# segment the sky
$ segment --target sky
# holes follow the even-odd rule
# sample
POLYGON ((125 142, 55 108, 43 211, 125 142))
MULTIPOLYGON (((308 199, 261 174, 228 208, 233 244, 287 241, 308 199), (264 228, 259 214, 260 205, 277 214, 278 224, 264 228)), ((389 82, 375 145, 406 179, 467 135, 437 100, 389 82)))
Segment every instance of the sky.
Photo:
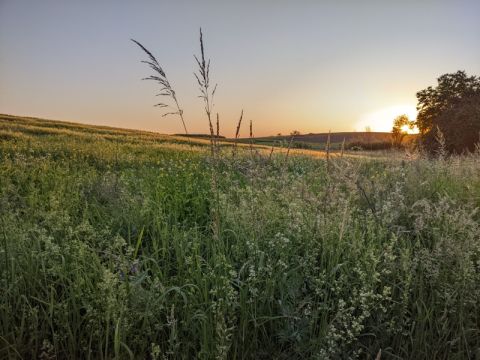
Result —
MULTIPOLYGON (((197 69, 193 55, 199 53, 198 32, 203 29, 207 57, 211 58, 211 81, 217 84, 214 112, 219 112, 222 135, 233 136, 241 109, 246 123, 252 119, 255 136, 287 134, 294 130, 304 133, 334 131, 362 131, 368 126, 374 131, 390 131, 394 116, 404 113, 415 117, 416 92, 436 83, 441 74, 464 70, 471 75, 480 75, 480 0, 398 0, 329 1, 297 0, 188 1, 58 0, 0 0, 0 113, 30 116, 92 124, 157 131, 161 133, 181 133, 183 128, 177 116, 162 117, 162 110, 153 106, 158 100, 156 83, 140 80, 151 73, 141 61, 146 57, 129 39, 134 38, 151 50, 164 68, 183 108, 189 133, 208 133, 208 124, 193 73, 197 69)), ((242 137, 249 131, 244 125, 242 137)))

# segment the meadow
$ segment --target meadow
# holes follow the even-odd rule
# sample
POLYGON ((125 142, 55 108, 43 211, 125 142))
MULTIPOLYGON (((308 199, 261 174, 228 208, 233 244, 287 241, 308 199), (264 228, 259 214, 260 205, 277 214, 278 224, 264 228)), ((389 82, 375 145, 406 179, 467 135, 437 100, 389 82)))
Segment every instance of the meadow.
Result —
MULTIPOLYGON (((386 132, 334 132, 332 133, 317 133, 305 134, 285 135, 281 135, 265 137, 255 137, 252 141, 256 144, 261 145, 285 147, 292 141, 292 148, 322 150, 326 149, 328 142, 330 150, 335 151, 341 150, 342 146, 345 148, 351 148, 351 145, 360 144, 364 146, 370 144, 391 144, 391 134, 386 132)), ((238 139, 243 143, 250 143, 252 140, 248 138, 238 139)))
POLYGON ((235 151, 230 143, 220 143, 212 157, 209 140, 0 115, 0 359, 438 359, 479 359, 480 351, 480 153, 433 159, 418 153, 391 152, 376 156, 301 153, 244 144, 235 151))

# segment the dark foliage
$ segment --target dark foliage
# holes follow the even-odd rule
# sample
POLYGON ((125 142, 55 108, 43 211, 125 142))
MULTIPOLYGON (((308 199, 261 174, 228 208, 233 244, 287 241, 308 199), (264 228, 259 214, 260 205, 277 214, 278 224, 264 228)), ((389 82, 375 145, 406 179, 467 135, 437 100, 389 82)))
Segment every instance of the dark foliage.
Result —
POLYGON ((419 111, 416 124, 420 131, 422 146, 429 152, 433 153, 437 151, 439 144, 436 140, 439 129, 443 134, 445 141, 445 150, 450 153, 460 153, 466 151, 472 151, 479 140, 480 124, 480 78, 475 76, 468 76, 463 70, 450 74, 445 74, 439 77, 437 88, 429 87, 417 93, 418 103, 417 107, 419 111))

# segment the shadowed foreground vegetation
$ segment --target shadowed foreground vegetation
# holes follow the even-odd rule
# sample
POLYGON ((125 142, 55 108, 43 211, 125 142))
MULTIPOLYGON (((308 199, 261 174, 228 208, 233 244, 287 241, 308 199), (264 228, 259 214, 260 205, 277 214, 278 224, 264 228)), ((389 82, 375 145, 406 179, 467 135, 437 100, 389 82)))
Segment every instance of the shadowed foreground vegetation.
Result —
POLYGON ((390 159, 342 157, 326 159, 280 153, 258 154, 243 146, 234 158, 229 147, 222 147, 219 156, 211 158, 208 142, 138 132, 1 116, 0 127, 0 358, 83 359, 274 359, 375 359, 381 350, 380 359, 474 359, 480 356, 480 233, 478 208, 480 204, 480 154, 431 161, 419 156, 391 155, 390 159))

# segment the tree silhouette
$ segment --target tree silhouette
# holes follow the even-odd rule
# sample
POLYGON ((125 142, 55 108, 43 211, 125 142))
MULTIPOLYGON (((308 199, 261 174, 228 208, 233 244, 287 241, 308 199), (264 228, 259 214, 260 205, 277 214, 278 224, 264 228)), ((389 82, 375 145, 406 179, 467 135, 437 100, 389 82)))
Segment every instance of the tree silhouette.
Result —
POLYGON ((480 78, 475 76, 468 76, 463 70, 458 72, 439 76, 437 87, 429 87, 416 94, 418 102, 417 108, 418 112, 416 124, 420 132, 421 141, 425 149, 430 152, 436 152, 438 145, 436 138, 438 129, 442 132, 445 139, 446 150, 450 153, 460 153, 466 150, 473 150, 479 140, 480 122, 480 78))
POLYGON ((407 129, 413 129, 415 123, 409 119, 407 115, 403 114, 394 119, 394 124, 392 130, 392 140, 393 146, 398 147, 400 147, 404 138, 407 134, 407 129))

